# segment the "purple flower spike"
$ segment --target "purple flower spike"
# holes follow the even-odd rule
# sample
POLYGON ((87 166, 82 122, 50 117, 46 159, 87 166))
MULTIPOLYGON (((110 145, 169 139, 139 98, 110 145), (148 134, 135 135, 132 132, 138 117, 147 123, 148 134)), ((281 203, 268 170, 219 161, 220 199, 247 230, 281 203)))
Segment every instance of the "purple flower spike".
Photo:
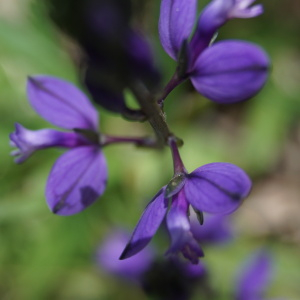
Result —
POLYGON ((213 101, 220 103, 233 103, 245 100, 255 95, 262 87, 266 82, 269 63, 269 59, 263 50, 254 44, 232 40, 217 43, 211 47, 206 49, 198 58, 190 77, 193 84, 197 91, 213 101))
POLYGON ((175 60, 178 58, 178 54, 183 43, 190 35, 194 25, 196 14, 197 0, 162 0, 161 5, 160 11, 159 26, 159 34, 162 46, 167 53, 175 60))
MULTIPOLYGON (((185 173, 184 167, 182 164, 182 174, 175 173, 174 177, 167 186, 160 191, 147 207, 138 224, 128 244, 122 254, 120 259, 125 259, 141 251, 150 241, 160 225, 166 214, 167 214, 167 227, 170 234, 172 243, 167 253, 181 253, 194 264, 198 264, 198 257, 203 257, 203 252, 192 233, 188 216, 189 204, 201 214, 203 211, 218 214, 224 214, 232 212, 238 208, 244 198, 249 194, 251 187, 251 181, 245 172, 236 166, 228 163, 212 163, 199 168, 190 174, 185 173), (171 207, 167 213, 167 205, 168 201, 171 207)), ((179 156, 176 163, 181 164, 179 156)))
POLYGON ((269 283, 271 279, 272 275, 272 260, 270 254, 264 250, 260 250, 254 254, 241 271, 238 277, 235 298, 237 300, 260 300, 264 299, 265 290, 269 283))
POLYGON ((54 125, 67 129, 73 129, 75 128, 97 130, 98 128, 98 114, 84 94, 72 84, 66 81, 50 76, 38 75, 40 76, 29 77, 27 88, 27 92, 30 103, 37 113, 54 125))
POLYGON ((49 122, 67 129, 75 129, 67 133, 51 129, 45 129, 34 131, 29 130, 23 127, 19 124, 16 124, 16 130, 10 135, 11 145, 18 148, 10 154, 17 157, 15 161, 19 163, 23 162, 37 150, 53 147, 57 147, 72 148, 68 152, 62 155, 56 162, 53 167, 49 176, 46 188, 46 199, 49 207, 55 214, 62 215, 71 215, 80 212, 92 204, 104 191, 107 179, 107 168, 105 159, 100 148, 99 135, 97 131, 98 123, 98 114, 83 93, 70 83, 53 77, 43 76, 37 76, 28 79, 28 96, 31 104, 36 111, 49 122))

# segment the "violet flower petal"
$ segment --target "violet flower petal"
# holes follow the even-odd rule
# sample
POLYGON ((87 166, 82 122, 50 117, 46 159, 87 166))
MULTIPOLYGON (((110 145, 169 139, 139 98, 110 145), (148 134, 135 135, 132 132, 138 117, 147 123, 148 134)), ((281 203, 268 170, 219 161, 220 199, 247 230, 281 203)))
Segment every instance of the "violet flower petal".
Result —
POLYGON ((129 242, 120 257, 120 259, 125 259, 130 257, 141 251, 150 241, 158 229, 166 214, 168 207, 167 201, 164 197, 164 192, 165 188, 162 188, 147 206, 137 225, 129 242))
POLYGON ((194 238, 190 230, 190 223, 188 217, 188 209, 189 203, 186 201, 184 191, 182 190, 173 198, 173 202, 169 211, 166 218, 167 222, 167 227, 171 237, 171 245, 169 249, 166 254, 182 252, 185 258, 189 259, 193 264, 198 264, 198 258, 204 256, 203 251, 194 238))
POLYGON ((97 147, 91 146, 82 146, 70 150, 64 154, 57 160, 52 169, 48 178, 46 189, 46 197, 49 208, 56 214, 63 215, 72 215, 80 212, 96 201, 99 196, 103 194, 106 186, 107 176, 107 170, 106 161, 104 155, 97 147))
POLYGON ((124 248, 128 240, 129 236, 124 232, 120 230, 116 230, 106 237, 99 247, 96 258, 98 265, 108 273, 118 276, 125 279, 130 280, 139 281, 142 274, 150 268, 150 266, 154 259, 154 254, 152 249, 147 247, 137 254, 132 257, 125 260, 119 260, 120 253, 124 248))
POLYGON ((197 28, 193 36, 191 41, 192 61, 195 61, 202 51, 208 46, 220 27, 224 25, 229 19, 236 18, 250 18, 255 17, 263 13, 263 9, 262 5, 257 5, 249 7, 255 0, 214 0, 209 3, 204 9, 200 16, 197 26, 197 28))
POLYGON ((161 2, 159 24, 159 34, 161 43, 164 49, 168 54, 171 57, 176 60, 179 52, 182 45, 183 41, 187 39, 191 33, 195 21, 197 4, 197 0, 162 0, 161 2))
POLYGON ((10 134, 10 145, 19 149, 12 151, 11 155, 16 157, 15 160, 16 163, 22 163, 32 155, 36 150, 43 149, 51 147, 61 147, 72 148, 81 145, 85 143, 84 139, 76 133, 72 132, 61 132, 53 129, 31 130, 27 129, 20 124, 16 123, 15 126, 15 132, 10 134))
POLYGON ((195 63, 194 70, 191 75, 191 80, 196 90, 200 93, 213 101, 220 103, 232 103, 245 100, 253 96, 262 88, 266 81, 268 75, 269 61, 268 57, 262 49, 253 44, 239 41, 232 40, 217 43, 211 47, 206 49, 199 57, 195 63))
POLYGON ((262 14, 263 12, 263 6, 260 4, 255 5, 250 7, 251 4, 257 0, 236 0, 234 1, 235 3, 234 4, 228 12, 228 17, 231 18, 250 18, 258 16, 262 14))
POLYGON ((250 259, 240 272, 240 273, 237 279, 237 283, 235 299, 238 300, 255 300, 264 299, 264 292, 270 281, 272 276, 272 260, 270 255, 271 254, 264 250, 260 250, 255 253, 250 259))
POLYGON ((39 76, 29 77, 27 87, 27 92, 30 103, 38 114, 51 123, 57 126, 68 129, 73 129, 75 128, 97 130, 98 128, 98 114, 86 96, 76 87, 72 84, 64 80, 50 76, 38 75, 39 76))
POLYGON ((251 187, 251 181, 246 173, 238 167, 229 163, 212 163, 203 166, 197 169, 190 174, 188 176, 184 189, 187 201, 199 211, 218 214, 224 214, 231 213, 239 207, 243 198, 244 198, 249 194, 251 187))

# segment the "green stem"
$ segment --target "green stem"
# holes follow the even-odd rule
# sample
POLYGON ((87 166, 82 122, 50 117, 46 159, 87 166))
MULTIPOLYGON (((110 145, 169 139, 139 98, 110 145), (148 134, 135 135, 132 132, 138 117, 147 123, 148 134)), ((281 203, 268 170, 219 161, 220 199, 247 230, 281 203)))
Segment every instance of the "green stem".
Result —
POLYGON ((155 133, 157 140, 157 147, 162 148, 167 145, 168 145, 168 141, 169 137, 174 137, 173 133, 170 130, 166 122, 165 114, 155 100, 155 98, 151 96, 149 92, 145 86, 140 81, 136 81, 132 83, 131 89, 137 100, 142 110, 146 114, 147 118, 155 133))
POLYGON ((100 140, 100 144, 102 147, 107 146, 112 144, 129 143, 133 144, 140 147, 157 148, 157 144, 155 139, 146 137, 145 138, 137 137, 120 137, 107 135, 101 134, 100 140))

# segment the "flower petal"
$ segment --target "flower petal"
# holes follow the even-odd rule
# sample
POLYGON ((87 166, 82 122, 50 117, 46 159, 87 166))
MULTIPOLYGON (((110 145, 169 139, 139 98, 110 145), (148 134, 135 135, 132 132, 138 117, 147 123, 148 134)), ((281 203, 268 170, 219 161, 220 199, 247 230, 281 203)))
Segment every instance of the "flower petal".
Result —
POLYGON ((225 1, 221 0, 213 0, 204 8, 199 18, 196 29, 193 35, 190 43, 190 47, 192 59, 190 59, 194 62, 205 48, 207 48, 211 42, 213 38, 217 33, 218 29, 228 20, 228 12, 234 4, 235 0, 229 0, 225 1))
POLYGON ((235 5, 233 5, 228 13, 229 18, 250 18, 258 16, 262 14, 264 10, 263 11, 263 6, 260 4, 255 5, 251 7, 250 6, 250 5, 257 0, 237 0, 236 2, 235 0, 235 5))
POLYGON ((184 40, 188 38, 193 28, 195 20, 197 8, 197 0, 162 0, 160 9, 159 28, 159 34, 161 43, 164 49, 172 58, 176 60, 180 49, 184 40))
POLYGON ((186 197, 190 204, 198 210, 210 213, 223 214, 232 212, 238 208, 241 203, 242 199, 246 197, 249 193, 251 188, 251 182, 247 174, 241 168, 229 163, 212 163, 203 166, 197 169, 190 174, 188 176, 184 189, 186 197))
POLYGON ((30 103, 37 113, 41 115, 45 119, 55 125, 63 128, 70 129, 76 128, 98 130, 98 114, 86 96, 76 87, 72 84, 64 80, 50 76, 38 75, 39 76, 29 77, 27 87, 27 92, 30 103))
POLYGON ((36 150, 52 147, 60 147, 71 148, 88 143, 85 139, 76 133, 72 132, 63 132, 51 129, 33 130, 27 129, 20 124, 16 123, 15 126, 15 132, 10 134, 10 141, 11 146, 19 148, 18 150, 14 150, 11 154, 16 157, 15 162, 18 163, 22 163, 33 154, 36 150))
POLYGON ((198 258, 204 256, 203 251, 194 238, 190 230, 190 223, 188 217, 188 208, 189 204, 186 200, 185 195, 183 189, 174 197, 169 211, 167 215, 167 227, 171 237, 171 245, 169 249, 166 254, 175 253, 181 252, 185 258, 189 259, 193 264, 198 264, 198 258))
POLYGON ((164 197, 164 192, 165 188, 162 188, 148 205, 145 210, 137 225, 129 242, 120 257, 120 259, 125 259, 130 257, 141 251, 150 241, 158 229, 166 214, 168 207, 167 201, 164 197))
POLYGON ((245 100, 252 97, 262 88, 266 81, 268 75, 269 61, 268 57, 264 51, 254 44, 238 41, 231 40, 217 43, 213 46, 207 49, 200 55, 195 64, 194 69, 191 75, 191 80, 196 90, 203 95, 213 101, 220 103, 232 103, 245 100))
POLYGON ((271 254, 264 250, 260 250, 255 253, 247 262, 241 271, 237 279, 238 285, 237 283, 236 295, 235 299, 240 300, 245 300, 262 299, 266 288, 269 283, 272 276, 272 260, 270 255, 271 254))
POLYGON ((156 68, 155 63, 153 52, 150 44, 146 38, 136 31, 130 30, 127 37, 124 42, 124 48, 126 52, 126 59, 129 66, 129 70, 132 72, 134 77, 145 82, 146 86, 147 84, 149 88, 157 87, 160 83, 161 75, 158 69, 156 68))
POLYGON ((83 146, 72 149, 64 154, 57 160, 52 169, 48 178, 46 189, 46 197, 49 208, 55 213, 61 215, 72 215, 80 212, 96 201, 99 196, 103 194, 106 186, 107 176, 107 169, 105 157, 99 149, 93 146, 83 146))
POLYGON ((249 7, 255 0, 213 0, 206 6, 201 14, 194 34, 191 41, 191 51, 192 61, 195 61, 202 51, 210 44, 220 27, 224 25, 229 19, 236 18, 250 18, 255 17, 263 13, 263 9, 262 5, 257 5, 249 7))

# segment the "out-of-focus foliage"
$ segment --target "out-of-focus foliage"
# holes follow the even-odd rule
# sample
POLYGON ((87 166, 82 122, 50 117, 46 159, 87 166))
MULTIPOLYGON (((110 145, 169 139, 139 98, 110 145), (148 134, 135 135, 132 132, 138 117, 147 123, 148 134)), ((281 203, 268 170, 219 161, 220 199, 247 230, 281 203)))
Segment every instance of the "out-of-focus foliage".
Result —
MULTIPOLYGON (((0 299, 78 299, 82 300, 105 299, 148 299, 142 292, 99 271, 93 258, 94 252, 108 228, 121 224, 127 229, 132 229, 147 202, 162 184, 167 183, 172 174, 170 153, 166 150, 159 152, 152 150, 137 149, 130 146, 111 146, 104 150, 109 166, 109 176, 108 187, 103 197, 94 205, 81 214, 65 218, 51 214, 46 205, 44 197, 45 182, 53 162, 59 155, 61 151, 51 149, 38 152, 23 165, 15 165, 9 155, 8 134, 13 131, 15 122, 19 122, 31 130, 50 126, 31 109, 26 99, 26 77, 31 74, 50 74, 78 83, 76 61, 79 49, 67 38, 59 34, 47 17, 45 8, 40 1, 0 0, 0 124, 0 295, 0 299)), ((207 101, 194 92, 190 84, 186 83, 172 92, 165 105, 168 121, 173 131, 184 139, 185 145, 180 152, 189 172, 205 163, 216 161, 227 161, 243 167, 252 177, 255 183, 252 194, 235 214, 234 219, 238 236, 234 243, 221 248, 205 248, 205 260, 211 271, 213 284, 230 299, 235 273, 243 259, 258 246, 267 244, 272 248, 277 265, 275 278, 268 294, 272 298, 283 296, 287 299, 298 299, 300 294, 299 280, 300 276, 300 224, 299 220, 300 202, 300 44, 300 5, 298 0, 274 1, 265 1, 265 14, 258 18, 250 20, 233 20, 221 30, 218 39, 243 39, 258 43, 269 53, 273 66, 268 84, 255 98, 243 103, 227 106, 217 105, 207 101)), ((162 68, 166 83, 176 66, 162 50, 157 37, 157 27, 159 0, 151 1, 137 1, 134 7, 137 14, 134 23, 144 30, 152 39, 158 65, 162 68)), ((127 122, 121 118, 101 110, 101 128, 104 133, 122 135, 148 135, 152 132, 146 124, 127 122)), ((157 244, 166 245, 166 236, 162 234, 156 239, 157 244)), ((162 246, 160 254, 167 248, 162 246)))

